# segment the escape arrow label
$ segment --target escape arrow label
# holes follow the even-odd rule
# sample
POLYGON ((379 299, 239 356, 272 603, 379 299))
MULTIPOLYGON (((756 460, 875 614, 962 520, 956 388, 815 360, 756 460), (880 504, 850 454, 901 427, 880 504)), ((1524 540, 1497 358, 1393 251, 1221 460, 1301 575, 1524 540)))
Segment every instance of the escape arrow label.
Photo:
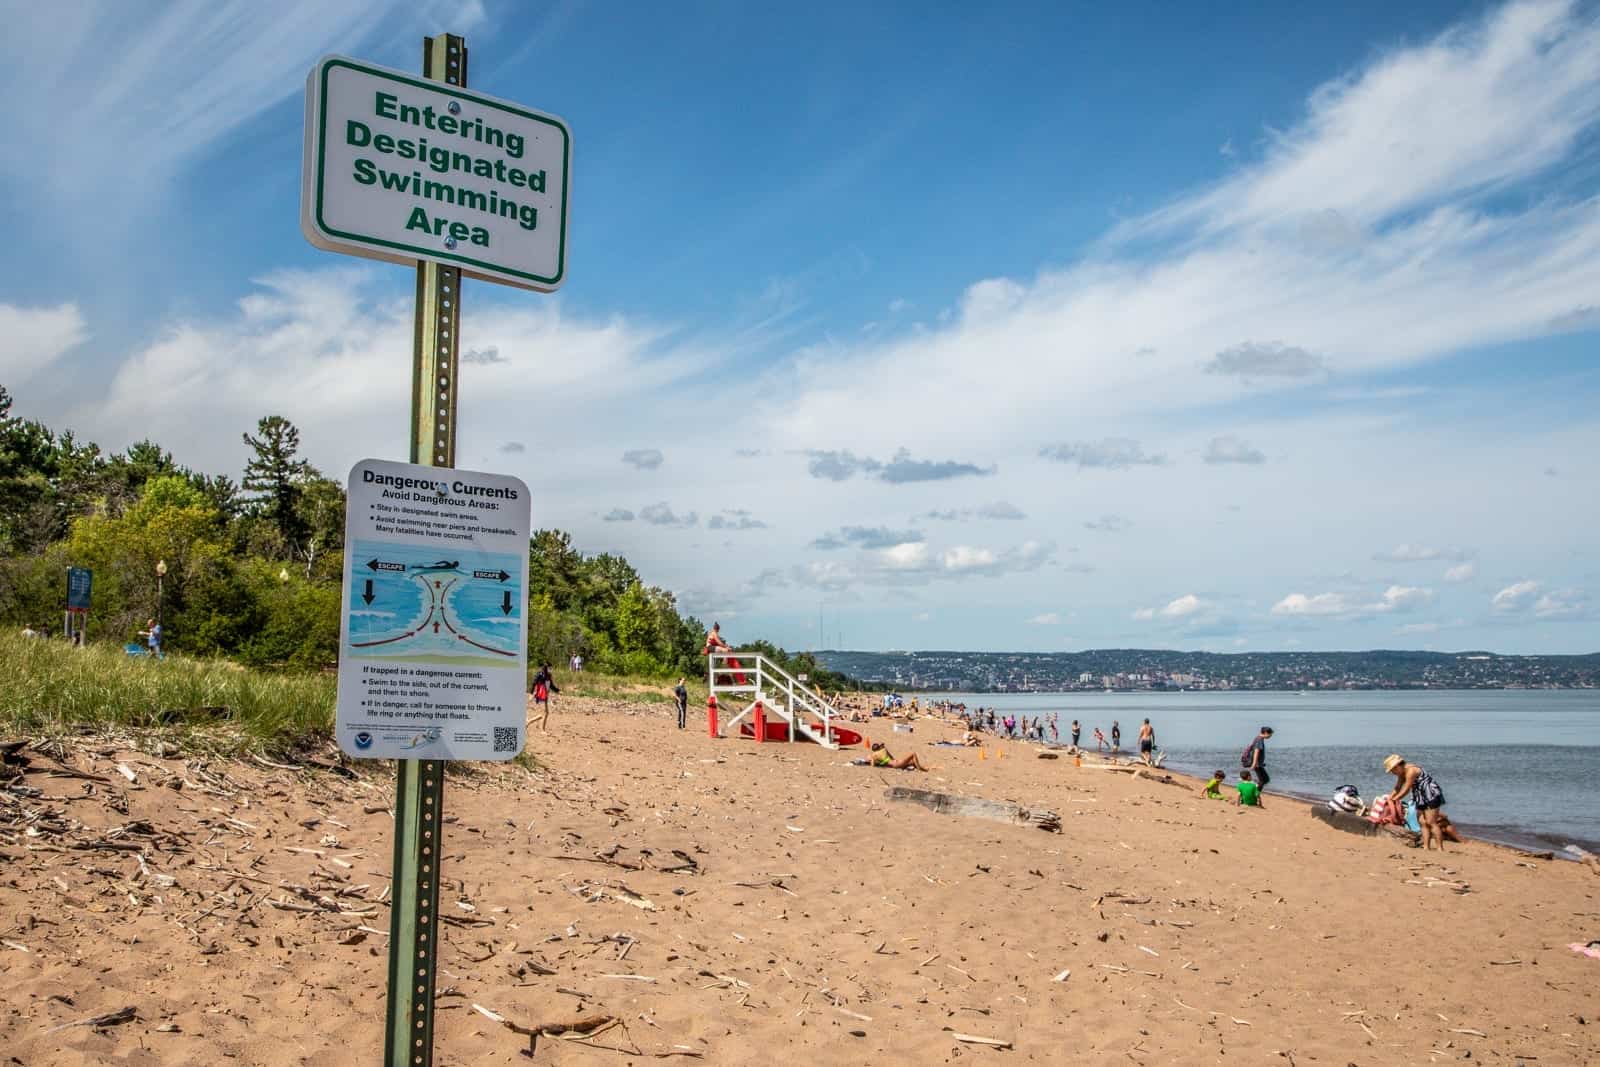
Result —
POLYGON ((512 576, 504 570, 495 571, 493 570, 475 570, 472 575, 476 579, 486 579, 495 581, 504 582, 512 576))
POLYGON ((403 573, 406 569, 406 565, 402 563, 386 562, 374 558, 366 564, 370 569, 376 572, 383 571, 399 572, 403 573))

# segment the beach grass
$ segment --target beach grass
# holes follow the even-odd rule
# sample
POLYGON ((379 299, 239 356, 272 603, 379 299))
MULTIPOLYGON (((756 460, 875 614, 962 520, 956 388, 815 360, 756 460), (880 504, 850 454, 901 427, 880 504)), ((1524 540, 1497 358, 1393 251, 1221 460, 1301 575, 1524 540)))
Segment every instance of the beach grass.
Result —
POLYGON ((117 646, 74 647, 59 641, 5 635, 0 638, 0 736, 57 737, 85 734, 179 734, 197 748, 221 754, 288 752, 307 749, 331 739, 336 685, 330 674, 256 672, 224 660, 170 656, 162 660, 129 656, 117 646))
MULTIPOLYGON (((677 679, 662 680, 622 675, 603 674, 586 670, 581 672, 556 671, 556 683, 560 688, 562 695, 634 703, 671 705, 673 699, 671 690, 677 679)), ((706 688, 704 681, 691 678, 686 681, 692 705, 697 701, 703 706, 706 688)))

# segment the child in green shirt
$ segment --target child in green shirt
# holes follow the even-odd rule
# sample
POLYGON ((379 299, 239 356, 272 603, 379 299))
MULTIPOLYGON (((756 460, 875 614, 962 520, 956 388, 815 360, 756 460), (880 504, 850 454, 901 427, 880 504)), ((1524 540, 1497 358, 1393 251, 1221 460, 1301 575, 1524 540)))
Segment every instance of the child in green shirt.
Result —
POLYGON ((1205 784, 1202 790, 1202 797, 1221 800, 1220 785, 1226 778, 1225 772, 1221 770, 1215 770, 1212 776, 1205 784))
POLYGON ((1235 800, 1236 805, 1263 808, 1260 797, 1260 787, 1251 780, 1252 776, 1250 770, 1242 770, 1235 800))

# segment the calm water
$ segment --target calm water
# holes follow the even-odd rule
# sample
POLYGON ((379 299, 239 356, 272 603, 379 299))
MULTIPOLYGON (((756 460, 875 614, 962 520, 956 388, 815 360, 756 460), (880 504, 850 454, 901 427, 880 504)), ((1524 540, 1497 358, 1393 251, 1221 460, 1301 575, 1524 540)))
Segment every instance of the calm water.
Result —
POLYGON ((1219 767, 1236 781, 1240 754, 1263 724, 1275 728, 1267 760, 1272 789, 1325 798, 1340 784, 1354 784, 1368 801, 1392 788, 1394 778, 1381 770, 1382 758, 1395 751, 1432 772, 1446 793, 1446 810, 1455 822, 1479 836, 1556 850, 1571 842, 1600 849, 1600 691, 1511 691, 1282 693, 1187 693, 953 694, 949 699, 1050 722, 1054 713, 1065 744, 1072 719, 1081 721, 1083 742, 1091 749, 1096 725, 1109 737, 1113 720, 1121 723, 1123 750, 1135 749, 1141 719, 1149 716, 1170 768, 1203 775, 1219 767))

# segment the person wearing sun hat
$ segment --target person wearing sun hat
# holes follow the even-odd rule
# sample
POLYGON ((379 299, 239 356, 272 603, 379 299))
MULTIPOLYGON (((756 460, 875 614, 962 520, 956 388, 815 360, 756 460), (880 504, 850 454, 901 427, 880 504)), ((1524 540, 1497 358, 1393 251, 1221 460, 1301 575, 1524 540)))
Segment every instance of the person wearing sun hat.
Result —
POLYGON ((1445 822, 1442 810, 1445 800, 1442 789, 1431 775, 1418 765, 1408 762, 1400 754, 1391 754, 1383 762, 1384 770, 1395 775, 1396 785, 1390 796, 1391 803, 1398 806, 1406 794, 1410 794, 1422 829, 1424 849, 1432 848, 1432 842, 1437 838, 1439 850, 1444 852, 1445 822))

